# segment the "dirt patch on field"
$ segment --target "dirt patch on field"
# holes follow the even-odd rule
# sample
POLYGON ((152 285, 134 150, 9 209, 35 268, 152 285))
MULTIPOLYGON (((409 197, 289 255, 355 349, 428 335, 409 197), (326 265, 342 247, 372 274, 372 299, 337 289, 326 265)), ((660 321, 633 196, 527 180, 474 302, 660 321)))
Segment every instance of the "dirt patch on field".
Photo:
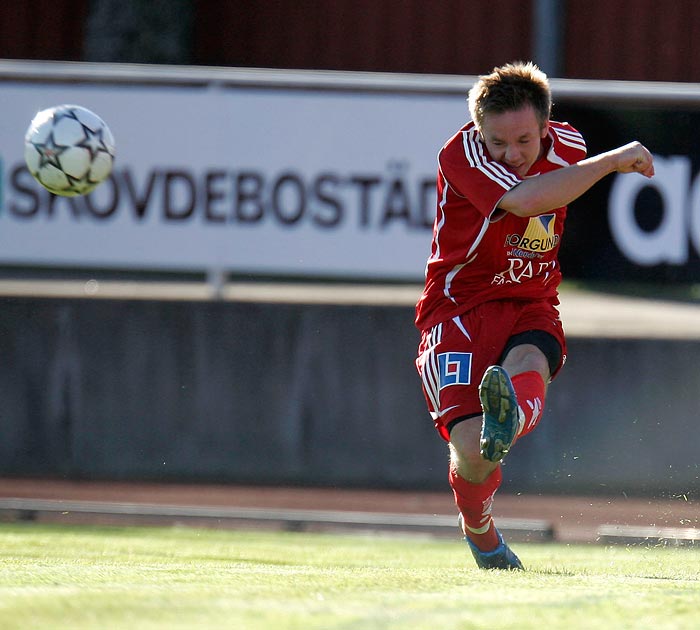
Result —
MULTIPOLYGON (((132 504, 147 506, 167 506, 227 508, 255 508, 263 510, 310 510, 405 514, 443 517, 456 515, 449 487, 443 492, 421 492, 316 488, 289 488, 224 485, 88 482, 28 479, 0 479, 0 498, 132 504)), ((683 496, 667 500, 657 500, 623 497, 591 497, 516 495, 498 495, 494 506, 495 519, 536 519, 551 523, 557 540, 569 542, 596 542, 602 525, 619 525, 656 528, 697 528, 700 523, 700 505, 683 496)))

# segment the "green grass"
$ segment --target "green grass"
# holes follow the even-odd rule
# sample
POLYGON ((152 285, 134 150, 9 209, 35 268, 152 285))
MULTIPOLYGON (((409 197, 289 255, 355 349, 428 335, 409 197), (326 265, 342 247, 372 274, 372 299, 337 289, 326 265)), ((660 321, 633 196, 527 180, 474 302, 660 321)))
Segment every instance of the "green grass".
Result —
POLYGON ((514 544, 529 571, 521 573, 485 572, 475 569, 462 542, 424 539, 172 528, 94 528, 28 525, 0 525, 0 629, 99 630, 194 629, 334 629, 459 630, 494 627, 517 630, 567 628, 694 629, 700 627, 700 550, 691 548, 657 548, 514 544))

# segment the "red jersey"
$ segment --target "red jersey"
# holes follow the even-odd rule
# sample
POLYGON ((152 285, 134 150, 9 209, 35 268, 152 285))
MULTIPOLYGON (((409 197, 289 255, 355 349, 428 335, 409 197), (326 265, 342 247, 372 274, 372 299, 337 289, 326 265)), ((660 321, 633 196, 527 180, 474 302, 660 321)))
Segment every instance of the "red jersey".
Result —
MULTIPOLYGON (((534 217, 521 217, 497 209, 497 205, 504 194, 523 180, 505 165, 491 159, 474 123, 470 122, 445 144, 438 155, 437 208, 430 256, 427 263, 425 289, 416 307, 416 324, 422 331, 462 313, 477 305, 491 300, 510 299, 556 299, 561 276, 557 256, 563 232, 566 206, 534 217)), ((536 176, 580 161, 586 154, 586 145, 580 133, 568 124, 550 121, 549 135, 543 140, 544 154, 533 164, 526 177, 536 176)))

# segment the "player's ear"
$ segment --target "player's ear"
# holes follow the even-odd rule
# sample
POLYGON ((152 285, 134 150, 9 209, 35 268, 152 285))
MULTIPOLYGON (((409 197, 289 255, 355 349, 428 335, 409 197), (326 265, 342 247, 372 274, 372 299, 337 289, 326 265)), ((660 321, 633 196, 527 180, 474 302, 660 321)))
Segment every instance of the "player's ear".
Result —
POLYGON ((549 120, 546 120, 542 126, 541 131, 541 138, 543 139, 548 135, 549 131, 549 120))

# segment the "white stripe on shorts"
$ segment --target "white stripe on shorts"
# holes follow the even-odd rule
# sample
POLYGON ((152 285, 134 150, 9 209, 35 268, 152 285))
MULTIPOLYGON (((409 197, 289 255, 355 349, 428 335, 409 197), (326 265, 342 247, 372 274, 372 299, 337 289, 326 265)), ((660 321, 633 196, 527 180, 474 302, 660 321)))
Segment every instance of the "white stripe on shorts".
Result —
POLYGON ((442 323, 435 325, 430 331, 429 338, 429 344, 424 352, 421 376, 424 388, 432 406, 431 415, 434 419, 440 416, 439 393, 439 369, 435 349, 441 340, 442 332, 442 323))

